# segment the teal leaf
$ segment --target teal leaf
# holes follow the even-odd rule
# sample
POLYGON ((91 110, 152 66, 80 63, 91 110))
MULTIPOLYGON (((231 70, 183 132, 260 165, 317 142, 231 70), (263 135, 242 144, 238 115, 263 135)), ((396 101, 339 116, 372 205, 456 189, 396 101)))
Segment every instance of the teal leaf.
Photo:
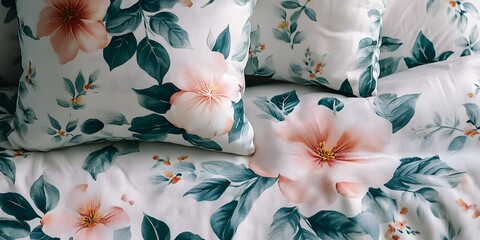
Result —
POLYGON ((297 0, 291 0, 289 1, 282 1, 281 3, 282 7, 286 8, 287 9, 293 9, 300 8, 301 6, 298 2, 297 0))
POLYGON ((301 217, 296 206, 291 208, 281 208, 274 214, 274 218, 272 223, 270 226, 269 239, 292 239, 296 234, 300 226, 300 219, 301 217))
POLYGON ((118 36, 114 36, 109 44, 103 51, 103 57, 109 66, 110 70, 111 71, 120 66, 124 64, 133 57, 136 52, 137 48, 137 41, 133 33, 128 33, 118 36))
POLYGON ((87 119, 81 126, 81 132, 85 134, 90 135, 94 134, 102 130, 104 127, 105 126, 103 122, 97 119, 87 119))
POLYGON ((478 106, 478 105, 472 103, 468 103, 463 105, 465 107, 466 111, 466 113, 469 119, 469 120, 466 122, 478 127, 480 119, 480 109, 478 106))
POLYGON ((308 18, 311 18, 309 19, 315 22, 317 21, 316 14, 315 10, 314 10, 311 8, 306 7, 304 11, 308 18))
POLYGON ((75 97, 76 93, 75 88, 73 83, 70 79, 66 78, 63 78, 64 82, 65 89, 70 96, 71 98, 75 97))
MULTIPOLYGON (((30 239, 33 240, 61 240, 58 238, 53 238, 47 235, 43 232, 42 227, 40 224, 39 226, 35 227, 30 234, 30 239)), ((0 235, 1 237, 1 233, 0 235)))
POLYGON ((43 175, 42 175, 33 183, 30 189, 30 195, 36 206, 41 212, 46 213, 54 209, 57 205, 60 199, 60 195, 59 191, 56 187, 45 181, 43 175))
POLYGON ((165 114, 169 110, 171 106, 170 102, 170 98, 176 93, 180 91, 176 86, 171 83, 167 83, 162 85, 155 85, 151 87, 146 89, 142 89, 134 90, 137 95, 139 104, 143 107, 156 113, 165 114))
POLYGON ((190 232, 183 232, 177 236, 174 240, 204 240, 203 238, 196 234, 194 234, 190 232))
POLYGON ((58 105, 64 108, 69 108, 71 107, 70 102, 67 101, 62 99, 56 99, 58 105))
POLYGON ((29 221, 40 217, 24 197, 17 193, 6 193, 4 194, 0 194, 0 208, 7 214, 15 217, 16 219, 24 221, 29 221))
POLYGON ((107 124, 119 126, 124 126, 122 125, 128 124, 128 122, 126 118, 123 114, 116 112, 105 111, 106 116, 104 117, 103 121, 107 124))
POLYGON ((379 63, 380 65, 380 78, 390 75, 396 72, 398 68, 401 58, 389 57, 390 58, 381 59, 379 63))
POLYGON ((224 57, 226 60, 230 54, 231 42, 231 36, 229 26, 227 26, 218 37, 216 41, 214 47, 213 45, 212 51, 221 53, 224 57))
POLYGON ((141 227, 141 232, 144 240, 170 240, 170 230, 168 226, 163 222, 152 217, 146 214, 144 214, 144 216, 141 227))
POLYGON ((20 239, 29 237, 30 233, 30 228, 29 224, 25 222, 20 220, 4 218, 0 218, 0 239, 5 240, 7 240, 20 239))
POLYGON ((153 32, 162 36, 166 40, 168 41, 170 45, 174 48, 190 48, 191 46, 188 33, 179 25, 176 23, 179 21, 178 17, 174 14, 170 12, 160 12, 150 18, 150 26, 153 32))
POLYGON ((403 44, 400 39, 390 38, 392 37, 383 36, 382 38, 382 42, 380 50, 382 51, 380 52, 393 52, 395 51, 403 45, 403 44))
POLYGON ((111 145, 95 151, 89 154, 84 162, 82 167, 85 171, 89 172, 93 179, 97 181, 97 175, 106 171, 111 168, 114 164, 118 156, 118 149, 111 145))
POLYGON ((454 52, 452 51, 448 51, 443 53, 435 59, 435 62, 444 61, 448 59, 448 58, 454 54, 454 52))
POLYGON ((217 143, 212 140, 200 137, 200 136, 188 134, 189 133, 184 132, 182 135, 183 138, 194 146, 204 149, 208 150, 221 151, 223 150, 221 146, 217 143))
POLYGON ((137 3, 126 9, 122 9, 112 16, 107 19, 106 24, 106 28, 108 32, 112 35, 117 36, 126 34, 134 32, 138 28, 142 21, 142 11, 137 3))
POLYGON ((221 197, 228 187, 230 186, 231 182, 226 179, 218 178, 214 178, 212 179, 208 179, 199 184, 184 194, 183 196, 192 196, 195 200, 200 201, 214 201, 221 197))
POLYGON ((157 80, 159 84, 162 84, 164 77, 168 71, 170 67, 170 58, 168 53, 166 49, 159 43, 154 41, 147 38, 145 38, 138 44, 137 55, 137 61, 140 67, 150 76, 157 80))
POLYGON ((272 29, 274 37, 279 40, 287 43, 290 43, 290 37, 286 31, 280 30, 275 28, 273 29, 272 29))
POLYGON ((48 116, 50 123, 54 129, 55 128, 57 130, 61 130, 61 126, 59 122, 54 118, 48 114, 48 116))
POLYGON ((118 156, 128 155, 129 154, 133 153, 137 153, 140 151, 139 148, 139 142, 137 141, 120 141, 122 142, 117 142, 113 144, 114 147, 118 149, 118 156))
POLYGON ((334 113, 339 112, 345 107, 344 103, 339 100, 336 98, 322 98, 318 103, 318 105, 324 106, 332 110, 334 113))
POLYGON ((251 26, 251 21, 247 20, 244 25, 242 32, 242 38, 241 38, 243 43, 240 43, 232 57, 232 59, 236 61, 241 62, 247 57, 247 53, 249 52, 250 41, 250 37, 251 33, 250 34, 251 26))
POLYGON ((233 103, 234 113, 234 121, 232 129, 229 131, 228 135, 228 139, 229 143, 231 143, 240 139, 248 133, 248 129, 249 127, 247 119, 244 113, 244 107, 243 100, 241 100, 237 103, 233 103))
POLYGON ((292 41, 294 45, 295 44, 299 44, 305 40, 307 36, 305 32, 301 31, 299 31, 295 33, 292 41))
POLYGON ((75 80, 75 86, 76 90, 78 93, 82 93, 84 91, 85 79, 85 78, 82 72, 80 71, 77 76, 75 80))
POLYGON ((376 90, 377 82, 377 78, 376 74, 372 65, 368 66, 360 76, 360 96, 363 97, 368 97, 372 96, 374 91, 376 90))
POLYGON ((16 177, 16 167, 14 161, 6 157, 2 156, 0 156, 0 172, 1 172, 14 183, 15 183, 16 177))
POLYGON ((372 214, 376 217, 378 222, 383 223, 387 223, 394 222, 396 214, 398 211, 397 201, 386 194, 382 189, 378 188, 370 188, 362 200, 362 212, 368 212, 372 214))
POLYGON ((374 99, 373 106, 374 104, 374 109, 377 115, 384 118, 392 123, 392 129, 393 133, 395 133, 402 129, 408 124, 415 114, 415 105, 420 95, 418 94, 412 94, 406 95, 399 97, 395 94, 382 94, 374 99))
POLYGON ((244 164, 238 165, 230 162, 222 161, 209 161, 211 162, 202 163, 202 167, 205 171, 214 175, 221 176, 233 182, 242 182, 258 177, 252 170, 246 168, 244 164))
POLYGON ((238 205, 238 201, 234 200, 224 205, 214 212, 210 219, 210 224, 214 232, 219 239, 232 239, 234 235, 236 230, 231 221, 233 215, 238 205))
POLYGON ((308 230, 301 227, 300 227, 298 231, 294 237, 293 236, 293 240, 318 240, 318 237, 314 234, 308 230))
POLYGON ((131 234, 131 229, 130 227, 126 227, 126 228, 119 229, 114 231, 113 235, 113 239, 116 240, 131 240, 132 236, 131 238, 132 232, 131 234))
POLYGON ((433 43, 424 35, 422 31, 418 34, 416 41, 412 50, 412 54, 416 61, 422 63, 428 63, 432 62, 433 59, 435 59, 436 53, 433 43))
POLYGON ((421 159, 422 158, 405 158, 400 160, 401 164, 396 170, 392 179, 384 185, 392 190, 401 191, 410 191, 420 187, 438 187, 453 188, 458 185, 464 173, 463 172, 459 172, 452 168, 444 162, 437 156, 434 157, 421 159))
POLYGON ((161 10, 161 6, 160 1, 156 0, 140 0, 139 2, 140 6, 144 11, 151 12, 156 12, 161 10))
MULTIPOLYGON (((368 235, 372 236, 372 239, 379 239, 374 237, 372 233, 379 230, 377 229, 365 229, 365 226, 359 224, 357 219, 355 218, 350 219, 343 214, 339 212, 333 211, 321 211, 310 217, 307 220, 308 222, 318 237, 323 239, 347 240, 352 239, 356 236, 361 235, 368 235)), ((376 227, 378 228, 378 224, 376 227)))
POLYGON ((353 91, 353 89, 349 81, 348 80, 347 78, 342 84, 339 90, 341 92, 347 95, 348 96, 354 96, 353 91))
POLYGON ((350 219, 350 220, 358 225, 362 228, 364 233, 371 236, 373 240, 374 239, 379 239, 380 232, 379 225, 377 221, 376 216, 372 214, 367 212, 368 213, 361 213, 358 215, 350 219))
POLYGON ((78 124, 78 118, 77 120, 73 120, 68 123, 66 127, 66 130, 67 132, 71 132, 75 130, 78 124))
POLYGON ((281 110, 274 104, 267 99, 265 98, 260 98, 256 100, 254 100, 254 104, 260 109, 265 112, 268 116, 270 116, 279 121, 283 121, 285 120, 285 116, 281 110))
POLYGON ((171 124, 166 118, 160 115, 154 114, 149 115, 141 117, 134 118, 131 123, 131 128, 130 126, 129 131, 134 132, 134 136, 136 139, 148 141, 160 141, 164 140, 167 136, 167 134, 181 134, 185 131, 182 129, 180 129, 171 124))
POLYGON ((436 190, 432 188, 427 187, 414 192, 413 195, 417 200, 420 200, 421 204, 417 208, 417 213, 421 221, 425 220, 423 212, 428 209, 436 218, 442 219, 446 219, 447 215, 447 210, 443 203, 441 202, 439 197, 440 193, 436 190))
POLYGON ((290 114, 300 102, 300 101, 295 90, 293 90, 293 91, 279 95, 275 96, 271 99, 271 101, 276 107, 282 111, 282 113, 286 116, 290 114))
POLYGON ((460 151, 464 148, 467 138, 467 136, 459 136, 455 138, 454 138, 451 142, 448 147, 448 151, 453 153, 456 152, 460 151))
POLYGON ((26 36, 34 40, 39 40, 35 35, 32 30, 30 26, 26 25, 22 25, 21 29, 23 33, 26 36))

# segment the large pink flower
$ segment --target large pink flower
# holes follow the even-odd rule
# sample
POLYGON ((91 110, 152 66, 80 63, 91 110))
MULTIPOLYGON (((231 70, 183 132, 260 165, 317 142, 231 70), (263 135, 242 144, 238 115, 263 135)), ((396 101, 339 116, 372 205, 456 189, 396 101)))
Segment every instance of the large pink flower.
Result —
POLYGON ((51 36, 51 43, 54 50, 58 56, 61 64, 65 64, 75 58, 79 50, 86 52, 93 52, 105 48, 108 44, 108 35, 105 26, 102 21, 110 4, 110 0, 43 0, 49 5, 41 11, 37 25, 37 37, 41 38, 47 36, 51 36))
POLYGON ((128 226, 129 218, 122 208, 115 206, 107 208, 102 206, 102 200, 97 194, 90 192, 87 185, 79 185, 72 190, 67 200, 67 205, 68 209, 57 209, 46 214, 41 221, 43 231, 48 235, 54 237, 65 238, 74 237, 74 239, 83 240, 112 239, 114 230, 123 228, 128 226))
POLYGON ((239 81, 228 72, 228 67, 224 59, 222 54, 215 52, 205 52, 199 56, 189 55, 184 57, 184 60, 178 60, 176 69, 172 71, 173 84, 178 87, 181 91, 174 94, 170 99, 171 109, 167 112, 165 116, 171 123, 177 127, 185 129, 188 133, 197 135, 206 138, 210 138, 227 134, 232 129, 234 118, 234 112, 232 101, 239 102, 241 95, 241 90, 239 81))
POLYGON ((250 161, 250 167, 259 174, 271 177, 279 177, 278 183, 281 191, 291 202, 299 203, 317 204, 324 207, 332 204, 340 195, 349 198, 363 197, 367 191, 369 187, 380 186, 388 181, 392 175, 397 165, 394 158, 379 154, 391 134, 391 128, 388 123, 379 118, 380 122, 373 120, 377 115, 372 116, 371 122, 353 120, 359 116, 338 115, 335 117, 331 111, 324 107, 316 105, 300 106, 287 117, 285 121, 277 124, 276 130, 279 140, 273 139, 258 139, 257 151, 250 161))

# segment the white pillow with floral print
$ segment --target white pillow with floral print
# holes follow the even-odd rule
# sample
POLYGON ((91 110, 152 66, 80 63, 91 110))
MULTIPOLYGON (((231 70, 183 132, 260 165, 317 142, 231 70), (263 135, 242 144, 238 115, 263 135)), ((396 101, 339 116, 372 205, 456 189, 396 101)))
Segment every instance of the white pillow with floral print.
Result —
POLYGON ((246 69, 246 74, 284 80, 302 84, 317 85, 323 85, 348 95, 353 95, 365 97, 376 95, 376 84, 379 73, 378 59, 379 55, 379 35, 381 24, 381 19, 385 6, 384 0, 325 0, 321 1, 299 0, 270 0, 258 2, 252 21, 250 56, 246 69))
POLYGON ((381 57, 380 55, 381 76, 385 76, 422 65, 471 55, 480 53, 480 1, 476 0, 417 0, 413 1, 397 0, 390 0, 383 19, 381 57))
POLYGON ((14 147, 32 150, 50 150, 92 141, 132 139, 150 141, 163 141, 246 155, 253 152, 253 132, 244 114, 242 97, 244 88, 243 70, 247 60, 251 14, 256 0, 199 1, 177 0, 162 1, 154 0, 45 0, 41 1, 22 1, 18 3, 19 19, 35 33, 30 36, 22 33, 23 65, 25 69, 19 89, 17 111, 12 124, 13 131, 8 137, 14 147))
POLYGON ((2 0, 0 4, 0 75, 0 87, 7 86, 16 86, 22 71, 21 69, 20 56, 20 49, 17 31, 17 23, 16 19, 17 15, 15 0, 2 0))

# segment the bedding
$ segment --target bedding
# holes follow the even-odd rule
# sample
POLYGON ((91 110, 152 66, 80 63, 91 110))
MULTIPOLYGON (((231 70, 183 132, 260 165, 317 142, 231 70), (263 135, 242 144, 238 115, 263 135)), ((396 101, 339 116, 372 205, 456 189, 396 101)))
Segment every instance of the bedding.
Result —
POLYGON ((8 137, 13 147, 39 151, 62 148, 88 142, 125 140, 164 141, 218 151, 247 155, 254 151, 252 140, 253 132, 244 114, 242 97, 245 84, 243 70, 247 60, 250 20, 256 0, 200 1, 194 3, 188 0, 176 1, 162 1, 128 0, 120 1, 98 0, 50 0, 46 1, 21 1, 16 4, 20 21, 31 28, 35 36, 29 36, 23 33, 22 50, 24 73, 19 88, 17 109, 12 124, 13 131, 8 137))
POLYGON ((245 72, 249 75, 268 77, 302 84, 315 85, 323 85, 346 94, 364 97, 375 95, 376 91, 376 82, 379 75, 380 32, 382 17, 386 4, 385 0, 363 0, 359 1, 339 0, 313 1, 307 0, 271 0, 258 2, 252 20, 250 55, 245 72))
POLYGON ((382 44, 380 58, 381 76, 385 76, 414 67, 435 62, 467 56, 480 53, 479 31, 480 23, 480 2, 476 0, 422 0, 416 1, 394 0, 390 0, 387 8, 383 17, 382 34, 382 44))
POLYGON ((390 76, 379 82, 379 95, 371 98, 348 98, 317 88, 285 83, 279 83, 249 87, 244 99, 248 117, 257 133, 255 141, 257 151, 252 157, 231 155, 164 143, 124 142, 90 144, 48 152, 36 152, 5 150, 0 151, 0 178, 0 235, 7 239, 51 239, 45 236, 79 239, 337 239, 470 239, 479 233, 480 205, 480 138, 480 86, 479 57, 470 57, 423 66, 390 76))
MULTIPOLYGON (((0 87, 10 86, 14 86, 18 85, 19 78, 21 74, 22 70, 20 61, 21 57, 20 49, 17 31, 17 15, 15 3, 15 0, 2 0, 0 4, 0 75, 0 87)), ((21 27, 22 31, 28 32, 28 29, 21 27)))

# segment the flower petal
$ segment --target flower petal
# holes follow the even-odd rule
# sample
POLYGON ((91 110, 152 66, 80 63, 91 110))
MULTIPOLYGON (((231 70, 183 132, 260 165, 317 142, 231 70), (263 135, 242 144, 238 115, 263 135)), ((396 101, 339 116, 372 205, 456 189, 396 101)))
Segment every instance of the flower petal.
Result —
POLYGON ((72 32, 70 27, 66 26, 61 26, 55 33, 51 38, 51 43, 54 51, 57 55, 61 65, 71 61, 75 58, 78 53, 79 49, 78 45, 72 32))
POLYGON ((338 195, 331 182, 326 177, 318 175, 314 176, 310 176, 306 178, 294 180, 288 178, 280 175, 278 183, 281 191, 289 200, 296 204, 300 203, 305 204, 312 204, 319 207, 323 207, 331 205, 336 200, 338 195))
POLYGON ((109 229, 104 225, 100 224, 98 224, 93 227, 88 228, 84 228, 78 231, 75 235, 75 240, 91 240, 108 239, 112 239, 113 231, 109 229))
POLYGON ((64 239, 73 236, 77 230, 76 227, 78 221, 76 212, 72 211, 64 210, 66 211, 59 210, 55 210, 45 214, 41 219, 42 229, 44 233, 52 237, 56 237, 64 239))
POLYGON ((112 207, 102 214, 103 216, 99 221, 109 228, 110 229, 120 229, 128 226, 130 219, 129 217, 123 209, 119 207, 112 207))
POLYGON ((47 6, 41 11, 39 16, 39 20, 37 23, 37 37, 40 38, 53 35, 61 26, 61 24, 57 16, 58 12, 58 10, 53 7, 49 6, 47 6))
POLYGON ((95 22, 88 22, 79 21, 76 25, 72 26, 74 35, 80 49, 85 52, 93 52, 105 48, 108 44, 108 34, 106 30, 105 26, 101 21, 95 22))
POLYGON ((336 185, 337 192, 341 195, 347 198, 360 198, 364 196, 368 190, 368 187, 364 185, 359 183, 345 182, 337 182, 336 185))
POLYGON ((102 21, 106 14, 108 8, 110 4, 110 0, 83 0, 82 2, 83 4, 80 16, 83 19, 87 19, 93 21, 102 21))

